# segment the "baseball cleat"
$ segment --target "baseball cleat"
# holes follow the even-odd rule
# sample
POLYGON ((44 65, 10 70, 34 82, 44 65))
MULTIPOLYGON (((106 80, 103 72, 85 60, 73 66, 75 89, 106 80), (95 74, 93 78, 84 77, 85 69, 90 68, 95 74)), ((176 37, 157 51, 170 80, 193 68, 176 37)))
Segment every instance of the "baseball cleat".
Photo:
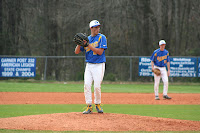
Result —
POLYGON ((102 109, 100 104, 95 104, 96 109, 98 113, 103 113, 103 109, 102 109))
POLYGON ((155 100, 160 100, 159 96, 155 96, 155 100))
POLYGON ((92 109, 92 105, 87 105, 87 107, 85 111, 84 110, 83 114, 88 114, 92 113, 93 107, 92 109))
POLYGON ((167 95, 165 95, 164 94, 163 99, 170 99, 172 98, 167 95))

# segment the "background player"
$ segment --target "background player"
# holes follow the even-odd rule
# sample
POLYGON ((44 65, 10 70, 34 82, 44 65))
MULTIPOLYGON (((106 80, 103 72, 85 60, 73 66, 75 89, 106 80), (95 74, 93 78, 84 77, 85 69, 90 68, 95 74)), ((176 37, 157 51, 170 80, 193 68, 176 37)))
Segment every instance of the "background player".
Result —
POLYGON ((154 86, 155 98, 156 100, 160 100, 159 97, 159 92, 158 94, 159 88, 160 79, 162 76, 162 80, 164 84, 163 89, 163 99, 170 99, 172 98, 167 95, 168 91, 168 77, 170 74, 170 62, 169 53, 165 48, 166 44, 165 40, 160 40, 159 43, 160 48, 154 51, 151 57, 150 56, 152 69, 153 72, 154 68, 158 68, 161 72, 161 75, 159 76, 158 77, 155 73, 154 76, 154 86), (166 69, 166 65, 168 70, 168 72, 166 69))
POLYGON ((91 35, 89 37, 88 35, 89 43, 88 47, 83 47, 79 45, 76 46, 75 50, 75 54, 79 54, 82 50, 82 52, 85 51, 86 61, 87 62, 86 65, 84 76, 84 90, 85 100, 87 105, 87 109, 83 112, 83 114, 87 114, 92 113, 93 108, 92 107, 92 93, 91 88, 93 80, 94 82, 94 101, 96 109, 98 112, 99 113, 103 113, 103 109, 101 107, 101 85, 104 75, 106 58, 105 57, 105 51, 107 48, 107 42, 106 38, 103 34, 99 33, 100 29, 100 23, 96 20, 94 20, 90 22, 89 26, 91 31, 91 35))

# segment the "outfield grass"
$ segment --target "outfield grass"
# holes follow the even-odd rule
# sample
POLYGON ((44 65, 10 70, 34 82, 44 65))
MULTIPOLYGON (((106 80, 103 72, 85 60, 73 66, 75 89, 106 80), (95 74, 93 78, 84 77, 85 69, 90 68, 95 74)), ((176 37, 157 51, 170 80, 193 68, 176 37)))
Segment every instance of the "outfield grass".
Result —
MULTIPOLYGON (((27 83, 7 82, 0 82, 0 92, 83 92, 83 84, 70 84, 52 83, 27 83)), ((153 84, 102 84, 102 92, 122 93, 153 93, 153 84)), ((169 85, 169 93, 200 93, 200 84, 195 84, 193 85, 169 85)), ((163 85, 161 84, 159 88, 159 89, 160 94, 163 90, 163 85)))
MULTIPOLYGON (((149 116, 156 117, 171 118, 176 119, 189 120, 200 121, 200 105, 145 105, 125 104, 116 104, 110 105, 107 104, 103 105, 103 108, 106 113, 117 113, 134 115, 149 116)), ((19 116, 33 115, 42 114, 63 113, 74 112, 81 112, 85 110, 83 108, 86 106, 83 104, 50 104, 31 104, 29 105, 0 105, 1 110, 0 111, 0 118, 14 117, 19 116)))

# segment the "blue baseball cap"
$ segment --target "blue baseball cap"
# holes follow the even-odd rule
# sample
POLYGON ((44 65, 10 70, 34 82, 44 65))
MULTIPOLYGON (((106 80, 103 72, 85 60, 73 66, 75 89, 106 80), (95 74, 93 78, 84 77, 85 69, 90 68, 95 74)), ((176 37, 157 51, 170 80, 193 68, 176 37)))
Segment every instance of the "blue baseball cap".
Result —
POLYGON ((99 21, 95 20, 92 20, 89 25, 90 29, 92 27, 100 26, 100 25, 99 21))

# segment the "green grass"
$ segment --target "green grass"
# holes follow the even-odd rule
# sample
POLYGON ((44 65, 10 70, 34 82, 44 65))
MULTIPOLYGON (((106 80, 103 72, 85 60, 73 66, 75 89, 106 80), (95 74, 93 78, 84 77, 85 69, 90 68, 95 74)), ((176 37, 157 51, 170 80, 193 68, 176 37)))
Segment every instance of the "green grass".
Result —
MULTIPOLYGON (((106 113, 117 113, 134 115, 149 116, 156 117, 171 118, 176 119, 189 120, 200 121, 200 105, 144 105, 124 104, 116 104, 110 105, 106 104, 108 105, 103 105, 103 108, 106 113)), ((0 118, 14 117, 19 116, 33 115, 42 114, 62 113, 75 112, 81 112, 85 110, 83 108, 86 106, 83 104, 51 104, 53 105, 45 104, 30 104, 28 105, 0 105, 0 118)))
POLYGON ((22 83, 12 82, 14 83, 10 82, 0 82, 0 92, 81 92, 83 91, 82 88, 83 85, 79 84, 65 84, 49 83, 22 83))
MULTIPOLYGON (((27 83, 7 82, 0 82, 0 92, 83 92, 83 84, 70 84, 52 83, 27 83)), ((125 93, 152 93, 153 91, 153 84, 138 84, 134 83, 136 84, 102 84, 102 92, 125 93)), ((193 85, 169 85, 169 93, 200 93, 200 84, 195 84, 193 85)), ((159 88, 159 89, 160 94, 163 90, 163 85, 161 84, 159 88)))

